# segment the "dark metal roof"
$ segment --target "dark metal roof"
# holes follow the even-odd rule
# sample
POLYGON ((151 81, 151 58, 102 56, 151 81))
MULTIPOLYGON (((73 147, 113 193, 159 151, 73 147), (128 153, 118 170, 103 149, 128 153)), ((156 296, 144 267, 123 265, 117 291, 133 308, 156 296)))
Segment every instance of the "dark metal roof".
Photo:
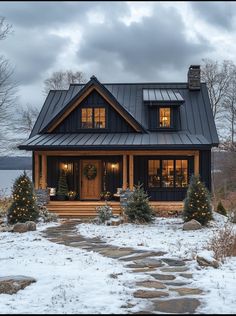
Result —
POLYGON ((187 132, 163 132, 159 133, 153 132, 147 133, 82 133, 60 134, 38 134, 28 140, 20 146, 20 149, 39 149, 43 150, 48 148, 52 149, 65 148, 69 150, 72 149, 83 150, 89 147, 92 149, 102 148, 106 149, 111 148, 123 148, 127 147, 127 149, 138 148, 156 149, 165 148, 171 145, 177 148, 192 148, 196 147, 209 146, 211 145, 205 137, 201 135, 193 135, 187 132))
POLYGON ((166 102, 170 102, 168 101, 175 102, 184 102, 184 100, 180 93, 176 91, 173 89, 143 89, 143 101, 149 101, 166 102))
MULTIPOLYGON (((160 139, 164 138, 168 140, 169 144, 174 144, 171 139, 179 139, 183 137, 182 143, 177 140, 177 144, 183 145, 184 144, 189 145, 194 144, 199 145, 198 139, 202 137, 203 143, 213 146, 218 145, 219 141, 213 117, 206 85, 205 83, 201 83, 201 89, 197 91, 189 91, 187 83, 129 83, 117 83, 103 84, 105 90, 108 90, 111 96, 123 107, 127 114, 134 118, 143 128, 144 131, 147 130, 147 135, 133 135, 129 136, 135 138, 135 143, 140 145, 145 143, 145 145, 154 144, 157 139, 157 145, 165 142, 160 139), (172 132, 164 133, 160 131, 150 133, 148 130, 148 107, 144 106, 144 102, 143 97, 145 97, 145 101, 149 101, 155 97, 155 101, 177 101, 181 103, 180 108, 181 131, 173 133, 172 132), (155 141, 148 142, 149 137, 155 141)), ((32 138, 38 134, 46 132, 46 127, 54 120, 69 106, 71 102, 75 100, 88 84, 84 85, 80 84, 71 84, 68 90, 50 91, 47 97, 40 113, 30 136, 32 138)), ((101 140, 103 136, 107 135, 110 140, 112 135, 115 139, 121 134, 119 134, 102 134, 97 139, 97 143, 103 144, 101 140)), ((87 137, 91 140, 99 134, 79 134, 77 137, 81 135, 87 139, 87 137)), ((125 140, 125 136, 121 136, 120 141, 128 145, 127 140, 129 137, 125 140)), ((69 135, 64 135, 65 139, 69 135)))

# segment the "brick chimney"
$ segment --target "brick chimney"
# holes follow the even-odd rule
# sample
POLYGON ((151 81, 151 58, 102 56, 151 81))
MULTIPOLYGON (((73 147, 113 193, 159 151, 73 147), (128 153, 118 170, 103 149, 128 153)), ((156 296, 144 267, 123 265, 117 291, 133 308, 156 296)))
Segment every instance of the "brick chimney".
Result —
POLYGON ((188 74, 188 86, 189 90, 200 90, 200 65, 192 65, 189 67, 188 74))

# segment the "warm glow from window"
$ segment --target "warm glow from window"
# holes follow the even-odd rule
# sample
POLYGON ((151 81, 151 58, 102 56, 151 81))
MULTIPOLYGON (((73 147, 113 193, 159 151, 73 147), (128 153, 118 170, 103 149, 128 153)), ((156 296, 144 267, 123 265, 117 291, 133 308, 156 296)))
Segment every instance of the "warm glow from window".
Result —
POLYGON ((81 128, 105 128, 106 126, 106 112, 105 108, 83 108, 81 111, 81 128))
POLYGON ((176 160, 176 177, 175 184, 176 182, 176 187, 186 187, 188 184, 188 161, 186 160, 176 160))
POLYGON ((81 119, 81 127, 84 128, 93 128, 93 122, 92 117, 93 109, 91 108, 83 108, 81 114, 82 112, 81 119))
POLYGON ((105 114, 105 108, 95 108, 94 111, 94 128, 105 128, 106 123, 105 114))
POLYGON ((174 160, 163 160, 162 163, 162 187, 173 187, 174 185, 174 160))
POLYGON ((171 126, 171 113, 170 108, 160 108, 159 111, 159 121, 160 127, 167 127, 167 128, 171 126))
POLYGON ((151 187, 160 187, 161 172, 160 167, 160 160, 149 160, 148 163, 148 186, 151 187))
POLYGON ((148 188, 157 188, 161 187, 163 188, 184 187, 188 187, 188 159, 183 160, 177 159, 161 159, 159 160, 148 160, 148 188))

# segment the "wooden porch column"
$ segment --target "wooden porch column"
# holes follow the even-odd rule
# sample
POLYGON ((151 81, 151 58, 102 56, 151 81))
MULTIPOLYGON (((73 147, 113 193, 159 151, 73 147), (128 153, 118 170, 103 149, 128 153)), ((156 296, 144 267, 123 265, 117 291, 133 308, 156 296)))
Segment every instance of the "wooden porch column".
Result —
POLYGON ((123 183, 122 187, 124 191, 125 190, 127 189, 127 155, 123 155, 123 183))
POLYGON ((39 154, 36 152, 34 152, 34 186, 36 190, 39 189, 39 175, 40 171, 39 166, 39 154))
POLYGON ((46 154, 42 154, 42 189, 46 189, 47 185, 47 158, 46 154))
POLYGON ((197 175, 199 174, 199 151, 196 151, 194 155, 194 174, 197 175))
POLYGON ((129 155, 129 186, 130 190, 133 190, 134 186, 134 168, 133 159, 133 155, 131 155, 133 154, 129 155))

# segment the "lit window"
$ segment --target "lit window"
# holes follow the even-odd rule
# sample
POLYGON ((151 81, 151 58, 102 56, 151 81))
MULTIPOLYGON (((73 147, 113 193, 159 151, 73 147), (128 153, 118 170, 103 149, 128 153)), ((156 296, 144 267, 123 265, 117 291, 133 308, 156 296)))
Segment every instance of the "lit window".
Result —
POLYGON ((81 127, 84 128, 92 128, 93 126, 93 115, 92 117, 93 109, 91 108, 83 108, 82 110, 81 123, 81 127))
POLYGON ((106 126, 106 113, 105 108, 83 108, 81 112, 81 128, 98 128, 98 129, 107 127, 106 126))
POLYGON ((174 160, 163 160, 162 163, 162 187, 173 187, 174 185, 174 160))
POLYGON ((188 184, 188 161, 186 160, 176 160, 176 177, 175 184, 176 182, 176 187, 186 187, 188 184))
POLYGON ((160 160, 149 160, 148 163, 148 186, 151 187, 160 187, 161 172, 160 167, 160 160))
POLYGON ((159 127, 165 127, 169 128, 171 125, 171 112, 170 108, 160 108, 159 111, 159 127))

